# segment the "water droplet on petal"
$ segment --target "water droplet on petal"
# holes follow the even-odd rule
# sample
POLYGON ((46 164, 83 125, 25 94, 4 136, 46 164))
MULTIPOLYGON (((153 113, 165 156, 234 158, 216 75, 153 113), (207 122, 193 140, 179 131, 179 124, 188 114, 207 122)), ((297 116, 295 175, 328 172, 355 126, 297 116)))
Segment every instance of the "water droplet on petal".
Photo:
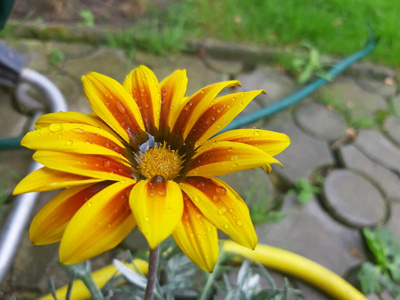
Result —
POLYGON ((92 207, 93 204, 92 201, 89 201, 87 204, 88 207, 92 207))
POLYGON ((226 195, 226 189, 224 187, 220 186, 215 188, 216 193, 220 194, 221 195, 226 195))
POLYGON ((195 202, 198 202, 202 199, 198 196, 195 196, 194 199, 195 202))
POLYGON ((73 141, 72 140, 68 140, 67 142, 66 140, 66 145, 68 146, 72 146, 73 145, 73 141))
POLYGON ((88 140, 84 143, 88 145, 92 144, 92 141, 91 140, 88 140))
POLYGON ((104 145, 106 148, 110 148, 111 146, 109 142, 108 141, 104 143, 104 145))
POLYGON ((117 100, 116 105, 118 110, 121 114, 125 114, 126 113, 126 109, 124 105, 118 101, 117 100))
POLYGON ((212 200, 216 202, 219 201, 220 197, 218 195, 214 195, 212 198, 212 200))
POLYGON ((201 219, 201 214, 196 214, 196 218, 199 219, 201 219))
POLYGON ((50 131, 55 132, 63 130, 63 126, 59 123, 55 123, 51 124, 48 128, 50 131))
POLYGON ((243 224, 243 222, 241 220, 237 220, 236 222, 238 226, 242 226, 243 224))
POLYGON ((76 128, 72 129, 72 132, 76 133, 81 134, 85 133, 83 129, 79 128, 76 128))
POLYGON ((260 131, 255 131, 254 134, 256 136, 260 136, 261 135, 260 131))
POLYGON ((225 207, 222 208, 218 210, 218 214, 221 215, 225 214, 227 212, 227 208, 225 207))
POLYGON ((225 229, 229 229, 230 228, 229 224, 225 224, 224 227, 225 229))
POLYGON ((105 161, 104 161, 103 165, 105 166, 103 167, 109 168, 111 165, 111 161, 107 160, 105 161))

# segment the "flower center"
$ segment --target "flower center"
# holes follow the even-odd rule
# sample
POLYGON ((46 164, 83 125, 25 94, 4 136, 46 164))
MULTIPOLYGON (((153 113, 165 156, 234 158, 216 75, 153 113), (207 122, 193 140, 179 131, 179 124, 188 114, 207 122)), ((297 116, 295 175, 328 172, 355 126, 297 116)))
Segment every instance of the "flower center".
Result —
POLYGON ((166 180, 172 180, 179 176, 179 173, 182 167, 182 159, 175 150, 172 150, 164 144, 160 146, 156 144, 154 148, 149 148, 145 153, 141 153, 137 159, 138 165, 138 169, 143 176, 150 180, 156 176, 162 176, 166 180))

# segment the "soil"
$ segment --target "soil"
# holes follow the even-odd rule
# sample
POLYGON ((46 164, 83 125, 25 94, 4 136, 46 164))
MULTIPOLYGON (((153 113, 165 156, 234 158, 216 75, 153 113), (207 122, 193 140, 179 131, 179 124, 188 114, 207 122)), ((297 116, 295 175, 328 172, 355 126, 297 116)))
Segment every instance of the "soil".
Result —
POLYGON ((135 22, 139 19, 145 17, 148 12, 155 9, 162 10, 166 7, 166 3, 161 1, 139 0, 101 0, 103 1, 94 0, 15 0, 14 6, 9 19, 22 20, 27 20, 31 21, 40 20, 48 22, 75 24, 83 22, 82 18, 79 13, 83 10, 90 10, 93 14, 96 25, 106 25, 116 27, 127 27, 135 22))

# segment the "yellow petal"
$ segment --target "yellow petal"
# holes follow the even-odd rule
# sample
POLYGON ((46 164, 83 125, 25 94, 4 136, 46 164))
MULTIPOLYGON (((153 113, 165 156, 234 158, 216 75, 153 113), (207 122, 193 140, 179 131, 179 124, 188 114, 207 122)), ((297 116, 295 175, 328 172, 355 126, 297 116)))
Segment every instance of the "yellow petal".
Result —
POLYGON ((77 124, 53 123, 48 127, 36 130, 37 131, 28 132, 22 140, 21 145, 30 149, 68 152, 80 154, 98 154, 118 157, 124 160, 128 161, 125 152, 125 147, 117 137, 100 128, 89 125, 77 124))
POLYGON ((136 224, 130 209, 128 196, 132 187, 132 182, 119 182, 111 185, 101 191, 88 200, 77 212, 69 222, 62 237, 59 250, 60 262, 64 264, 75 264, 86 260, 115 247, 126 237, 136 224))
POLYGON ((203 213, 206 218, 220 230, 227 234, 236 242, 248 248, 254 249, 257 243, 257 238, 254 227, 252 223, 247 205, 234 190, 225 183, 217 178, 195 177, 188 177, 180 185, 183 191, 192 199, 195 206, 203 213))
POLYGON ((233 130, 222 133, 215 137, 204 143, 203 146, 206 147, 216 141, 228 141, 233 142, 242 143, 253 146, 263 151, 272 156, 276 155, 280 153, 288 147, 290 143, 290 138, 285 134, 271 131, 255 129, 236 129, 238 130, 233 130))
POLYGON ((179 109, 182 102, 183 102, 188 80, 186 74, 186 70, 177 70, 161 82, 161 102, 160 125, 160 132, 167 128, 172 129, 175 122, 178 116, 179 109))
POLYGON ((97 115, 93 114, 86 115, 82 113, 76 112, 57 112, 55 113, 51 113, 43 115, 37 119, 35 126, 35 129, 39 129, 47 127, 54 123, 69 123, 89 125, 103 129, 112 134, 114 133, 111 128, 107 126, 104 122, 101 121, 97 115))
POLYGON ((146 131, 154 135, 155 133, 154 129, 159 127, 159 123, 161 104, 160 85, 155 75, 148 67, 142 65, 132 71, 126 78, 123 85, 128 92, 132 95, 138 106, 141 112, 146 131))
POLYGON ((173 233, 173 238, 182 251, 198 266, 202 269, 208 272, 212 272, 217 261, 219 253, 218 237, 216 227, 210 223, 192 202, 187 195, 183 192, 184 210, 181 221, 173 233))
POLYGON ((41 245, 55 243, 60 241, 66 227, 68 223, 74 215, 82 206, 89 199, 106 187, 110 185, 110 182, 102 182, 98 183, 68 188, 49 201, 39 212, 34 218, 31 224, 29 232, 31 242, 37 245, 41 245))
POLYGON ((163 177, 157 177, 151 181, 144 180, 137 183, 132 190, 130 197, 130 205, 139 228, 148 241, 150 248, 154 249, 156 246, 172 234, 181 219, 183 210, 183 202, 182 193, 177 183, 170 181, 166 181, 159 179, 163 177))
POLYGON ((270 155, 255 147, 241 143, 237 143, 225 141, 220 142, 214 142, 205 146, 200 147, 196 155, 193 156, 188 174, 186 176, 213 176, 222 175, 238 171, 259 167, 263 167, 273 163, 281 163, 270 155))
POLYGON ((54 190, 73 186, 82 185, 103 181, 103 179, 93 178, 77 175, 49 169, 45 167, 34 171, 21 180, 15 188, 13 192, 14 195, 30 192, 40 192, 54 190))
POLYGON ((97 178, 106 180, 121 181, 133 178, 132 177, 132 171, 131 166, 124 161, 119 159, 100 155, 78 154, 47 151, 38 151, 33 155, 33 159, 51 169, 88 177, 97 178))
POLYGON ((183 136, 184 140, 189 132, 198 119, 203 113, 210 105, 221 90, 228 87, 240 85, 240 81, 232 80, 234 81, 229 81, 217 83, 208 86, 200 90, 190 97, 184 102, 181 104, 180 109, 179 115, 176 120, 173 129, 174 134, 178 136, 183 136))
POLYGON ((191 129, 186 138, 186 143, 195 144, 195 149, 202 144, 208 139, 216 134, 233 120, 256 96, 265 91, 263 90, 257 90, 259 91, 254 91, 231 94, 214 99, 216 100, 206 108, 198 118, 196 122, 191 129))
POLYGON ((147 135, 144 134, 144 126, 141 114, 138 106, 131 96, 123 87, 120 83, 108 77, 94 72, 92 72, 82 77, 82 80, 85 94, 94 112, 99 116, 127 142, 136 148, 140 144, 147 140, 147 135))

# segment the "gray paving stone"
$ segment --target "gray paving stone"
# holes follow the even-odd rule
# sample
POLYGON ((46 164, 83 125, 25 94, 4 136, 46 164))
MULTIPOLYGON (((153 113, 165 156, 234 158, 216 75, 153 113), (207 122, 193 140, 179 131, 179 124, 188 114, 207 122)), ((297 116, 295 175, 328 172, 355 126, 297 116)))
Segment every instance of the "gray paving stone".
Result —
POLYGON ((354 142, 355 146, 359 149, 368 157, 374 161, 387 168, 395 171, 400 173, 400 149, 392 143, 380 132, 372 130, 360 130, 357 137, 354 142))
POLYGON ((393 115, 386 118, 383 128, 386 133, 393 142, 397 144, 397 146, 400 146, 400 116, 393 116, 393 115))
POLYGON ((332 298, 308 284, 303 282, 299 280, 295 280, 295 284, 297 289, 299 289, 303 292, 304 298, 304 300, 333 300, 332 298))
POLYGON ((361 237, 358 231, 350 229, 333 220, 322 208, 315 198, 311 199, 310 202, 304 205, 297 204, 294 195, 287 195, 284 202, 283 211, 288 213, 287 217, 277 223, 270 223, 260 226, 256 226, 259 242, 273 246, 279 247, 294 252, 312 260, 324 266, 339 275, 343 275, 349 267, 359 264, 365 257, 363 250, 361 237), (351 255, 356 251, 360 254, 357 256, 351 255))
POLYGON ((339 150, 339 154, 340 160, 342 165, 347 168, 362 173, 365 177, 369 178, 377 184, 382 190, 387 198, 392 199, 400 200, 400 177, 394 173, 375 162, 371 160, 353 145, 343 145, 339 150))
MULTIPOLYGON (((88 56, 71 59, 66 59, 64 65, 63 70, 71 75, 80 81, 81 77, 86 74, 93 71, 106 75, 120 82, 122 82, 130 71, 129 66, 130 65, 122 50, 119 50, 107 48, 98 48, 92 55, 88 56)), ((64 51, 61 47, 59 51, 64 51)))
POLYGON ((358 227, 371 226, 383 223, 387 213, 387 209, 385 201, 380 191, 369 181, 356 173, 343 169, 337 169, 328 174, 324 183, 323 193, 328 206, 337 217, 344 222, 358 227))
POLYGON ((45 45, 42 41, 25 39, 21 40, 16 40, 6 40, 6 44, 13 48, 17 52, 26 56, 27 60, 27 67, 28 67, 40 72, 47 72, 49 68, 49 60, 45 45))
POLYGON ((241 74, 237 79, 241 81, 244 90, 254 90, 265 89, 267 93, 266 95, 259 95, 256 99, 263 107, 289 95, 295 91, 298 87, 296 83, 290 78, 286 75, 280 73, 275 69, 271 67, 264 66, 260 66, 253 71, 246 73, 241 74))
POLYGON ((327 143, 312 137, 306 134, 298 128, 292 119, 290 112, 287 110, 274 116, 274 117, 267 121, 263 128, 264 129, 280 132, 287 134, 291 138, 291 143, 288 148, 276 157, 284 166, 283 170, 279 165, 273 165, 273 173, 275 172, 280 176, 286 179, 292 184, 299 178, 309 178, 312 172, 319 167, 333 164, 333 159, 327 143))
POLYGON ((2 129, 0 132, 0 138, 16 137, 23 134, 23 130, 26 124, 27 124, 28 118, 24 115, 18 112, 12 107, 12 103, 11 96, 0 89, 0 128, 2 129))
POLYGON ((325 101, 335 103, 347 109, 351 116, 353 121, 357 121, 369 119, 379 110, 387 110, 387 104, 382 96, 370 93, 361 88, 354 80, 347 78, 342 78, 342 79, 322 87, 320 91, 320 97, 323 97, 325 101))
POLYGON ((394 235, 396 238, 398 243, 400 244, 400 203, 398 202, 393 202, 395 201, 391 202, 391 213, 390 218, 386 224, 385 225, 394 235))
POLYGON ((96 47, 87 44, 73 43, 50 41, 45 44, 46 49, 47 53, 51 53, 51 51, 58 50, 59 50, 64 54, 66 59, 75 58, 82 58, 86 56, 90 56, 92 53, 96 51, 96 47))
POLYGON ((400 95, 398 95, 394 97, 391 101, 392 104, 397 115, 399 115, 400 113, 400 95))
POLYGON ((361 77, 356 79, 356 81, 359 85, 362 88, 368 92, 386 97, 392 97, 396 94, 397 85, 394 83, 390 85, 385 82, 385 79, 378 80, 376 79, 372 79, 368 77, 361 77))
POLYGON ((25 149, 14 151, 0 151, 0 182, 3 184, 7 194, 11 194, 12 191, 18 182, 25 176, 32 158, 31 157, 33 153, 31 150, 25 149))
POLYGON ((189 96, 205 86, 214 83, 229 79, 224 75, 216 72, 208 68, 200 58, 187 55, 171 55, 163 57, 144 53, 137 53, 135 56, 135 67, 140 64, 144 64, 153 70, 160 82, 172 73, 177 69, 187 69, 188 85, 186 93, 186 96, 189 96))
POLYGON ((346 125, 344 120, 341 115, 334 111, 329 109, 325 106, 314 102, 306 102, 300 104, 295 108, 295 112, 294 116, 300 128, 307 133, 319 139, 327 141, 334 141, 340 138, 345 135, 346 129, 346 125))

